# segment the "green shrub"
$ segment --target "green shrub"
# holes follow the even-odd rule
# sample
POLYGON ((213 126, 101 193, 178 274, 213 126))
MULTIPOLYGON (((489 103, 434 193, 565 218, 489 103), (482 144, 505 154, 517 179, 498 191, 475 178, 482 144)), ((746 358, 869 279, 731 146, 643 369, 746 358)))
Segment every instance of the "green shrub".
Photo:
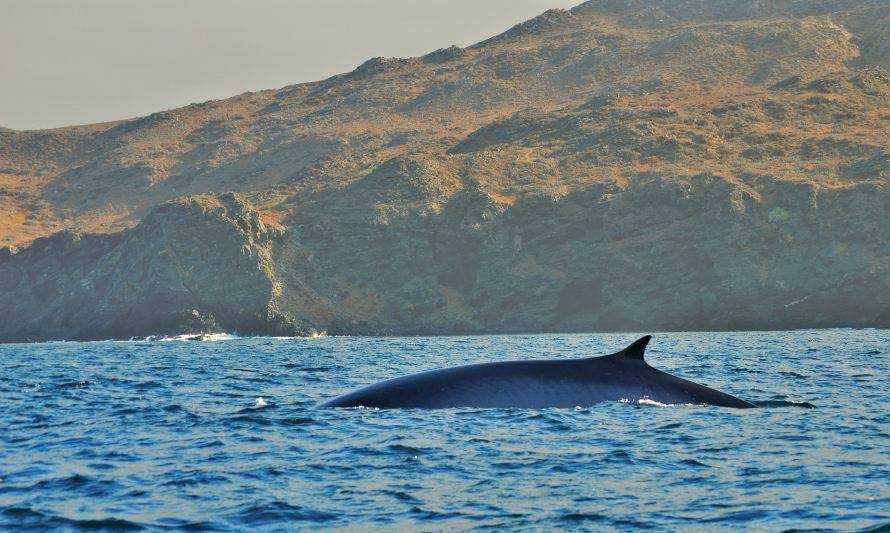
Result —
POLYGON ((775 207, 768 215, 768 220, 773 223, 782 222, 787 220, 791 217, 788 211, 781 207, 775 207))

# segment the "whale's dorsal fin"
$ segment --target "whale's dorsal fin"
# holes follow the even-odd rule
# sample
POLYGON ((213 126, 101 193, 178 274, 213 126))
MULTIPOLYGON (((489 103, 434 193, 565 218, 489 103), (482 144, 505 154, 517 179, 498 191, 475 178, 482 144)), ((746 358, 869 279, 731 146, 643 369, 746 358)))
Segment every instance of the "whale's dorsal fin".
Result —
POLYGON ((616 354, 619 357, 644 361, 644 353, 647 345, 652 337, 649 334, 637 340, 621 351, 616 354))

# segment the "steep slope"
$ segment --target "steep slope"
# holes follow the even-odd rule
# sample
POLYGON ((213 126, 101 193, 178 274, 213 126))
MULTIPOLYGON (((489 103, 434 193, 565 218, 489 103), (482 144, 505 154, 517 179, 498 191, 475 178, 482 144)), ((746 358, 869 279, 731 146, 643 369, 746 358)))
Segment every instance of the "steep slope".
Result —
POLYGON ((890 167, 890 78, 887 61, 890 3, 866 0, 734 2, 718 0, 591 0, 570 11, 552 10, 468 49, 449 47, 415 59, 371 59, 350 73, 317 82, 208 102, 129 121, 35 132, 0 131, 0 243, 17 247, 0 254, 0 315, 15 317, 0 338, 83 338, 214 329, 299 333, 314 329, 359 333, 672 328, 757 328, 890 325, 890 259, 887 178, 890 167), (170 262, 157 254, 164 250, 195 250, 170 262), (235 276, 246 279, 235 291, 218 291, 235 276))
POLYGON ((283 235, 279 230, 267 228, 257 215, 241 198, 229 194, 216 197, 193 197, 157 206, 137 227, 110 235, 80 235, 64 231, 35 241, 33 245, 15 255, 0 256, 0 293, 4 294, 3 315, 16 318, 0 322, 0 339, 17 340, 48 338, 84 339, 97 338, 125 338, 162 332, 183 333, 221 328, 269 332, 282 320, 275 310, 275 301, 281 290, 270 263, 269 245, 283 235))

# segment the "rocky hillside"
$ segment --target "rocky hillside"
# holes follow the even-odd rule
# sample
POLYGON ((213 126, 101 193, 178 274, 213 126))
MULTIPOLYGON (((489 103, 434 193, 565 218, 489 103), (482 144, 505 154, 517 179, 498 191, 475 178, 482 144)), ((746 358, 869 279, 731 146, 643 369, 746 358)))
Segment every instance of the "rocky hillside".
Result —
POLYGON ((890 2, 873 0, 772 0, 746 3, 719 0, 591 0, 569 11, 553 10, 469 48, 448 47, 414 59, 373 58, 352 71, 326 80, 197 104, 128 121, 41 131, 0 130, 0 246, 0 339, 100 338, 216 330, 246 333, 425 333, 519 331, 783 328, 837 326, 890 326, 890 43, 890 2))

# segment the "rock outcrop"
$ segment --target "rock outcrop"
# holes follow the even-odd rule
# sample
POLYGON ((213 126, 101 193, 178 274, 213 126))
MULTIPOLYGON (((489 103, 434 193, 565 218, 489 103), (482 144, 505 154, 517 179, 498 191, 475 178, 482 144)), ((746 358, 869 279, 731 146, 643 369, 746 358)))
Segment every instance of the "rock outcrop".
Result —
POLYGON ((887 60, 890 5, 877 0, 773 0, 744 3, 725 0, 591 0, 569 11, 555 9, 474 46, 444 48, 416 59, 373 58, 349 73, 316 82, 193 105, 123 122, 26 132, 0 129, 0 246, 0 326, 0 340, 92 339, 219 331, 249 334, 359 333, 364 334, 614 330, 890 327, 890 77, 887 60))
POLYGON ((890 249, 887 245, 890 195, 885 183, 873 183, 831 188, 759 177, 746 184, 721 175, 699 174, 680 180, 651 176, 622 187, 611 183, 581 189, 563 197, 527 196, 511 204, 471 186, 456 192, 433 212, 414 213, 394 219, 387 212, 362 223, 324 214, 356 209, 360 198, 343 191, 322 205, 311 208, 293 226, 302 238, 288 243, 309 259, 303 266, 316 294, 337 319, 314 323, 314 327, 336 332, 403 333, 689 329, 764 329, 838 326, 886 326, 890 321, 890 249))
POLYGON ((238 196, 232 195, 192 197, 159 205, 136 227, 111 235, 81 235, 65 231, 37 240, 26 249, 0 258, 0 315, 10 318, 0 322, 0 338, 7 340, 126 338, 161 333, 188 333, 222 329, 258 333, 274 333, 280 320, 274 308, 280 287, 271 264, 270 247, 282 232, 268 229, 253 210, 238 196))
POLYGON ((414 189, 403 181, 418 170, 394 161, 388 171, 318 199, 284 231, 267 229, 256 212, 237 196, 193 197, 160 205, 133 229, 110 235, 57 234, 0 259, 1 314, 17 318, 2 322, 0 337, 6 340, 113 338, 223 330, 249 334, 305 334, 317 329, 333 333, 402 334, 470 332, 689 329, 763 329, 837 326, 882 327, 890 323, 890 191, 879 182, 832 188, 760 177, 752 187, 720 175, 700 174, 681 181, 651 176, 623 187, 613 184, 588 187, 563 197, 529 196, 510 204, 472 186, 456 190, 414 189), (389 198, 398 191, 403 209, 367 201, 389 198))

